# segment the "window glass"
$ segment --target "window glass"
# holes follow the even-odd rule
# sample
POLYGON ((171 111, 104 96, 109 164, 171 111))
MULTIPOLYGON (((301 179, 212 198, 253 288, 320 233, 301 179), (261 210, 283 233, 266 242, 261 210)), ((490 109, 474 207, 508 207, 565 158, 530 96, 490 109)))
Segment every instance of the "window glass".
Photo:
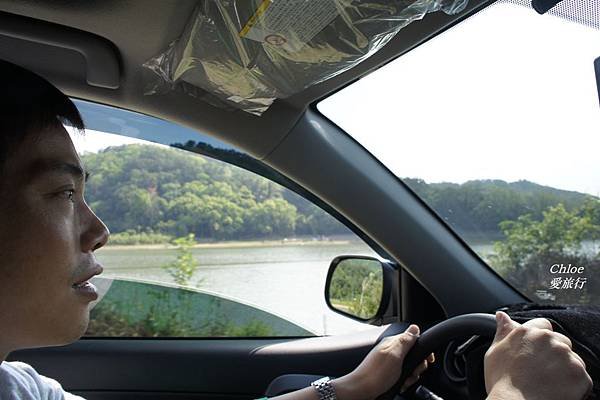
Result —
POLYGON ((337 256, 347 254, 375 255, 373 251, 349 229, 323 210, 294 192, 264 177, 231 164, 185 150, 215 153, 250 164, 251 158, 215 140, 205 140, 196 133, 150 117, 83 102, 77 102, 88 126, 85 135, 71 134, 90 177, 86 186, 86 200, 112 232, 108 245, 96 252, 105 272, 94 281, 102 296, 92 310, 87 336, 128 337, 213 337, 307 336, 342 333, 365 329, 369 326, 334 313, 327 308, 324 296, 324 285, 329 264, 337 256), (95 130, 96 128, 136 136, 130 137, 95 130), (175 144, 178 148, 169 147, 155 142, 175 144))
POLYGON ((600 304, 600 162, 597 150, 600 146, 598 100, 593 62, 600 54, 598 30, 552 15, 539 15, 530 8, 506 2, 498 2, 318 104, 318 109, 356 139, 398 176, 468 243, 492 268, 530 299, 538 302, 600 304))

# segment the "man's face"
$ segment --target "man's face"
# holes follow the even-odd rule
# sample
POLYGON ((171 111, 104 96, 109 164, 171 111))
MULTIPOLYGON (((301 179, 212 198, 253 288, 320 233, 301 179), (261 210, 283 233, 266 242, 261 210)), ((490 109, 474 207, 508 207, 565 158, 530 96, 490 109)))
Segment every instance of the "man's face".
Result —
POLYGON ((65 129, 58 127, 28 137, 8 158, 0 171, 0 345, 10 350, 21 348, 65 344, 77 339, 85 332, 89 319, 89 305, 97 296, 93 286, 85 283, 92 276, 101 272, 101 266, 96 262, 93 251, 105 244, 109 234, 105 226, 90 209, 83 198, 85 179, 81 162, 65 129))

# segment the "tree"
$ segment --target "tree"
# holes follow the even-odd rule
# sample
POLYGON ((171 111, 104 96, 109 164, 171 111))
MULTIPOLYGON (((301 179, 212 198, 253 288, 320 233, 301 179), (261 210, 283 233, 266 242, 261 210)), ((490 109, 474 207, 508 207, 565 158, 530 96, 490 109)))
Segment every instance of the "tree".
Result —
POLYGON ((561 204, 544 210, 542 221, 536 221, 529 215, 523 215, 512 221, 503 221, 500 226, 507 239, 495 243, 495 254, 490 257, 491 264, 503 277, 528 296, 535 299, 537 291, 548 289, 552 280, 556 277, 549 269, 555 264, 585 266, 587 286, 582 291, 566 290, 558 290, 554 292, 558 302, 594 302, 600 300, 600 288, 597 283, 600 278, 600 254, 595 254, 586 247, 586 242, 597 237, 599 227, 590 215, 590 208, 595 211, 594 207, 587 203, 583 207, 570 212, 561 204))
POLYGON ((198 263, 194 258, 191 250, 196 243, 193 234, 189 234, 189 235, 175 239, 172 242, 177 251, 177 256, 175 261, 164 266, 164 267, 177 285, 187 286, 190 280, 198 268, 198 263))
POLYGON ((293 234, 295 230, 296 216, 296 208, 283 199, 270 199, 258 204, 254 208, 250 210, 246 229, 251 232, 256 232, 265 236, 288 236, 293 234))
POLYGON ((587 198, 583 205, 579 211, 579 215, 586 220, 590 227, 588 231, 588 235, 587 239, 592 240, 600 240, 600 198, 591 197, 587 198))
POLYGON ((353 259, 346 259, 339 263, 332 277, 329 290, 330 301, 335 308, 345 311, 353 315, 368 319, 374 317, 381 303, 383 287, 383 275, 381 267, 378 262, 374 262, 369 260, 353 259))
MULTIPOLYGON (((108 148, 97 153, 82 155, 82 159, 91 176, 86 187, 86 197, 90 205, 104 221, 114 234, 134 230, 130 235, 146 232, 179 237, 192 233, 200 240, 262 239, 266 237, 304 235, 342 235, 350 233, 344 225, 302 197, 263 177, 227 163, 191 154, 182 150, 152 145, 134 144, 108 148)), ((419 179, 405 179, 406 183, 463 237, 502 237, 501 221, 517 221, 519 216, 529 214, 533 222, 542 220, 544 211, 561 203, 568 212, 579 209, 581 216, 589 219, 595 226, 599 226, 600 213, 597 198, 578 193, 559 190, 524 181, 509 183, 498 180, 477 180, 462 184, 442 183, 429 184, 419 179)), ((220 154, 231 160, 241 157, 247 165, 252 162, 251 157, 225 151, 220 154)))

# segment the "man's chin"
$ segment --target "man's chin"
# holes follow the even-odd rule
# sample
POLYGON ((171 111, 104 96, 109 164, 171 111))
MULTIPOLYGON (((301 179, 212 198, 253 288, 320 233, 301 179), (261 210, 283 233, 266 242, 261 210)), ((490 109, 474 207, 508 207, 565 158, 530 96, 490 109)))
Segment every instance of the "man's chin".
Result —
POLYGON ((86 332, 89 321, 89 312, 87 312, 77 318, 74 318, 67 323, 62 324, 60 331, 55 330, 55 334, 46 338, 47 342, 43 347, 61 346, 70 344, 80 339, 86 332))
POLYGON ((83 323, 73 325, 67 329, 62 329, 59 331, 55 331, 45 330, 46 334, 42 337, 33 338, 21 344, 13 350, 29 349, 49 347, 54 347, 68 345, 73 343, 80 339, 84 334, 87 328, 87 320, 83 323))
POLYGON ((71 336, 67 339, 67 343, 66 344, 79 340, 85 333, 88 327, 89 321, 89 311, 84 315, 76 326, 77 329, 74 329, 71 336))

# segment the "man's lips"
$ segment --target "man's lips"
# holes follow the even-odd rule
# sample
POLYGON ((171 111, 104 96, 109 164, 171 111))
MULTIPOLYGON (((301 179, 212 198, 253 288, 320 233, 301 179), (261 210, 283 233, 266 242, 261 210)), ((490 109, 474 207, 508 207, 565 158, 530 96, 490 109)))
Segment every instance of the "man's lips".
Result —
POLYGON ((95 264, 93 268, 90 269, 83 274, 78 279, 72 286, 74 287, 79 286, 85 283, 91 279, 94 276, 101 274, 103 271, 103 267, 99 264, 95 264))

